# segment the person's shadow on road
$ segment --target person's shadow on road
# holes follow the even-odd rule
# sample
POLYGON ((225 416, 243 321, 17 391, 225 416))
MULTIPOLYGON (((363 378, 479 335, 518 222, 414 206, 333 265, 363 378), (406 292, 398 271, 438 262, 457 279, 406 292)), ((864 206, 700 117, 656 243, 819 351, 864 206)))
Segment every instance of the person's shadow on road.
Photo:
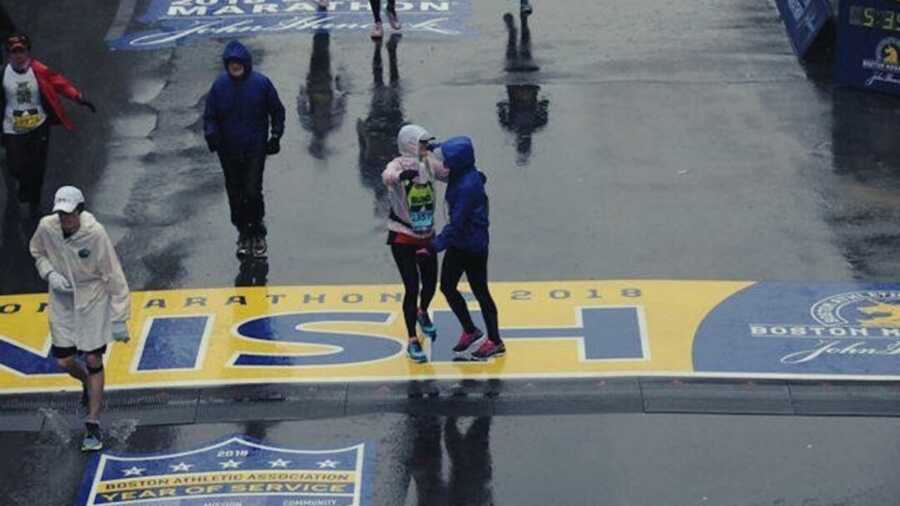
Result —
POLYGON ((314 158, 322 160, 329 156, 326 142, 329 134, 338 129, 343 120, 346 107, 346 94, 342 87, 340 76, 333 76, 330 51, 330 33, 323 29, 314 32, 310 65, 305 85, 300 88, 297 105, 301 126, 312 134, 308 150, 314 158))
POLYGON ((547 125, 549 117, 549 100, 540 96, 540 87, 528 75, 539 71, 540 67, 534 62, 531 49, 531 31, 528 23, 529 11, 523 8, 520 13, 521 25, 521 41, 519 39, 514 17, 511 13, 506 13, 503 18, 508 34, 505 69, 509 76, 506 88, 508 99, 497 104, 499 121, 503 128, 516 135, 517 166, 527 165, 532 151, 532 137, 535 132, 547 125))
POLYGON ((450 506, 488 506, 494 504, 493 493, 491 485, 492 477, 492 461, 489 442, 492 417, 477 417, 465 433, 460 432, 457 418, 448 416, 444 430, 444 437, 447 450, 451 462, 450 477, 448 489, 450 506))
POLYGON ((379 39, 373 42, 374 50, 372 62, 373 76, 373 86, 369 114, 365 119, 358 119, 357 128, 359 144, 359 169, 362 184, 372 190, 376 196, 375 212, 376 216, 386 216, 388 211, 386 199, 387 191, 382 181, 381 174, 388 163, 399 154, 395 138, 405 122, 404 118, 397 51, 401 38, 399 34, 393 34, 387 43, 389 66, 389 84, 385 85, 384 78, 382 52, 383 42, 379 39))

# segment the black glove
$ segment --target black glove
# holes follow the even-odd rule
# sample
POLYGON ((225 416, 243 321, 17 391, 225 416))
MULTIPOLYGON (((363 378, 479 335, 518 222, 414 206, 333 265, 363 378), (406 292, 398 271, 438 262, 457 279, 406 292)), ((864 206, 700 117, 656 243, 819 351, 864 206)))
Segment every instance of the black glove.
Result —
POLYGON ((401 181, 406 180, 410 181, 414 179, 419 175, 419 170, 409 169, 401 172, 399 178, 401 181))
POLYGON ((216 152, 219 147, 217 136, 209 135, 205 137, 208 148, 210 152, 216 152))
POLYGON ((269 140, 266 147, 266 155, 274 155, 280 153, 280 138, 273 135, 269 140))
POLYGON ((83 98, 80 99, 80 104, 83 106, 87 107, 92 113, 96 113, 96 107, 89 101, 83 98))

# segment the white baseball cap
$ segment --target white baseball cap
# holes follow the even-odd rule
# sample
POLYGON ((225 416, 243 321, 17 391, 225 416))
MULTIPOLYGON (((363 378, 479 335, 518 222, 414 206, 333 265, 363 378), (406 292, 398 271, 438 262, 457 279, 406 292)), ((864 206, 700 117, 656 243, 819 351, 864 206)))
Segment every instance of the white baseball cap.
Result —
POLYGON ((64 186, 59 188, 55 194, 53 212, 61 211, 67 213, 72 213, 79 205, 84 203, 85 201, 83 194, 79 189, 73 186, 64 186))

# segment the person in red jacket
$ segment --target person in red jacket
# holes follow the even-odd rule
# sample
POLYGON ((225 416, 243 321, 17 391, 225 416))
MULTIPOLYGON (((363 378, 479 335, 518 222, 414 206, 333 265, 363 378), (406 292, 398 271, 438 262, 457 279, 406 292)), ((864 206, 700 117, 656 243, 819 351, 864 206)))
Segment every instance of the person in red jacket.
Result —
POLYGON ((48 151, 50 125, 61 124, 68 130, 73 130, 73 124, 62 105, 61 95, 96 112, 94 105, 87 101, 79 90, 67 79, 31 57, 31 42, 25 34, 13 34, 4 41, 9 62, 2 71, 2 92, 0 96, 0 110, 2 114, 2 145, 6 148, 7 168, 18 184, 18 201, 28 205, 31 217, 38 216, 48 151))

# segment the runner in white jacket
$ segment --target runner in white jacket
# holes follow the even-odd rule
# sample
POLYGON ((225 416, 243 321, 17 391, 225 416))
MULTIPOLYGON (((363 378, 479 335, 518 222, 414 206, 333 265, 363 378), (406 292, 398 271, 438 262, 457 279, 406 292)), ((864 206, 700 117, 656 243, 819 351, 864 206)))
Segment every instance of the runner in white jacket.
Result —
POLYGON ((92 215, 84 210, 84 196, 76 187, 65 186, 56 191, 53 214, 44 217, 40 222, 30 244, 30 252, 34 258, 39 275, 49 283, 49 320, 52 343, 51 352, 60 367, 82 383, 84 395, 83 400, 88 406, 85 438, 81 448, 86 452, 102 449, 99 425, 99 417, 102 409, 104 384, 103 357, 107 345, 113 341, 127 342, 129 338, 127 324, 130 314, 130 295, 128 285, 115 250, 104 228, 92 215), (78 355, 83 355, 84 365, 74 359, 78 355))

